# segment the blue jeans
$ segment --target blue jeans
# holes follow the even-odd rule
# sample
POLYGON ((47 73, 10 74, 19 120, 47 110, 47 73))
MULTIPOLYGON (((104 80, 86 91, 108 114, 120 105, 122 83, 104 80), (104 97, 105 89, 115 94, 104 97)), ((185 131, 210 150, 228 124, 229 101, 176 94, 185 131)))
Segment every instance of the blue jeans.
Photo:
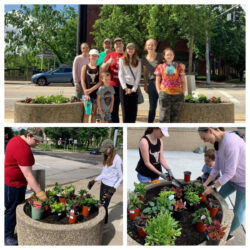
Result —
POLYGON ((25 200, 26 186, 21 188, 10 187, 10 186, 5 185, 5 232, 5 238, 8 237, 13 237, 16 224, 16 207, 25 200))
POLYGON ((153 179, 149 177, 144 176, 138 173, 137 176, 137 177, 140 182, 147 183, 151 183, 152 180, 156 180, 159 178, 153 178, 153 179))
POLYGON ((245 192, 242 192, 238 190, 229 182, 226 183, 226 184, 222 186, 219 192, 219 193, 224 199, 228 197, 231 194, 236 191, 236 197, 235 204, 233 212, 234 212, 234 217, 231 225, 230 234, 234 232, 242 223, 244 219, 245 209, 245 192))
POLYGON ((156 90, 155 84, 155 80, 149 80, 148 83, 148 87, 149 103, 149 108, 148 119, 148 123, 153 123, 154 121, 157 107, 158 99, 159 98, 158 94, 156 90))

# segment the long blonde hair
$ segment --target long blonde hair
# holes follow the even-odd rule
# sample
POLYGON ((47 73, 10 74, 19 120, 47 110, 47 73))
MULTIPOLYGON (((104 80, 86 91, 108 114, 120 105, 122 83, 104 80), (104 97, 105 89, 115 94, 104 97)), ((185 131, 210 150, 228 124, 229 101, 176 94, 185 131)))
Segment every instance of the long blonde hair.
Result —
POLYGON ((116 153, 116 151, 114 147, 115 146, 112 146, 108 148, 104 151, 103 166, 111 166, 113 165, 113 161, 115 157, 116 153), (109 148, 110 150, 110 152, 108 154, 106 153, 109 148))

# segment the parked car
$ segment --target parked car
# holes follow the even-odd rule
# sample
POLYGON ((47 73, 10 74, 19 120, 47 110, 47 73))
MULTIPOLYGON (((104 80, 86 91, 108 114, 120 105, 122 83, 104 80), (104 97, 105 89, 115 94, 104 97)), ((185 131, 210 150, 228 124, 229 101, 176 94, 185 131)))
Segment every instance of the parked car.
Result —
POLYGON ((102 154, 101 153, 99 148, 97 148, 92 150, 91 149, 90 154, 98 155, 102 154))
POLYGON ((41 86, 45 86, 50 84, 51 83, 72 83, 73 87, 74 86, 73 79, 72 71, 72 67, 68 66, 62 66, 53 70, 46 72, 36 74, 32 76, 31 80, 32 82, 41 86))

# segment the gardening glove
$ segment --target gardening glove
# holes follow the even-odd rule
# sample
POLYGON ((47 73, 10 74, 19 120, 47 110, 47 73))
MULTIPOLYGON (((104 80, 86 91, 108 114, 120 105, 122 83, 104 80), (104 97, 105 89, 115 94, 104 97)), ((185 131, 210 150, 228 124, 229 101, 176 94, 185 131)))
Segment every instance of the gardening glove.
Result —
POLYGON ((172 173, 171 169, 167 169, 168 175, 170 180, 174 179, 173 173, 172 173))
POLYGON ((89 181, 88 186, 89 191, 95 183, 95 180, 90 180, 92 181, 89 181))
POLYGON ((38 198, 43 201, 46 201, 47 199, 47 197, 44 191, 40 191, 40 192, 36 194, 37 198, 38 198))
POLYGON ((165 173, 161 173, 160 177, 164 179, 164 180, 168 180, 168 174, 165 173))

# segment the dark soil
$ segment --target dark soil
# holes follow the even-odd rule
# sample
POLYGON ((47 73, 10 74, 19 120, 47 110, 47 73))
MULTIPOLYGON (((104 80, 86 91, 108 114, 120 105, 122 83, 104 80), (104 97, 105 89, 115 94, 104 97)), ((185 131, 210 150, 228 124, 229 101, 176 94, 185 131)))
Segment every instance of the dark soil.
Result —
MULTIPOLYGON (((179 227, 182 228, 181 232, 181 236, 177 238, 176 242, 175 240, 175 245, 198 245, 205 241, 206 237, 205 233, 200 233, 196 231, 195 224, 192 224, 193 217, 192 216, 192 212, 185 210, 184 215, 181 221, 179 221, 179 227)), ((130 220, 128 215, 127 220, 128 222, 127 227, 127 231, 131 238, 132 238, 140 244, 144 245, 145 243, 145 239, 140 238, 138 235, 137 230, 135 224, 135 222, 130 220)), ((158 196, 158 194, 162 189, 162 187, 157 187, 153 189, 146 193, 146 198, 144 202, 144 206, 142 207, 141 211, 146 207, 146 203, 149 201, 153 200, 154 197, 158 196)), ((222 220, 222 211, 220 207, 217 214, 217 215, 211 219, 216 219, 220 221, 222 220)), ((205 203, 201 203, 198 205, 198 209, 202 207, 208 207, 208 203, 207 202, 205 203)), ((214 197, 211 198, 215 199, 214 197)))
MULTIPOLYGON (((65 216, 60 219, 61 220, 55 221, 54 218, 55 215, 49 212, 45 211, 41 220, 37 220, 44 223, 55 224, 69 224, 68 221, 69 218, 65 216)), ((87 221, 97 216, 99 211, 98 207, 92 207, 91 209, 88 217, 85 217, 81 215, 78 216, 76 224, 77 223, 82 223, 87 221)), ((27 216, 31 217, 31 206, 27 201, 24 206, 24 211, 27 216)))

